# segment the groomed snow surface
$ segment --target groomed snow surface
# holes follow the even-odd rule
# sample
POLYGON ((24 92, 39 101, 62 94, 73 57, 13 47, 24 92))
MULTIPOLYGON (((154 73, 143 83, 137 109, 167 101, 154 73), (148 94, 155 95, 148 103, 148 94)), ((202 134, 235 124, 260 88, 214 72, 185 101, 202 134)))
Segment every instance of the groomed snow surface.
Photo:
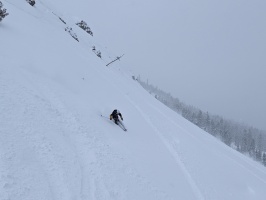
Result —
POLYGON ((140 86, 123 67, 123 62, 117 62, 108 67, 104 66, 115 57, 102 48, 103 58, 99 58, 91 51, 91 47, 96 44, 100 47, 100 41, 95 39, 74 25, 76 19, 69 15, 63 15, 56 3, 48 5, 48 1, 38 1, 35 7, 29 6, 25 1, 3 0, 4 6, 10 14, 0 24, 0 176, 0 200, 157 200, 266 200, 266 168, 233 150, 186 120, 163 105, 145 91, 140 86), (107 118, 116 107, 123 115, 125 125, 129 131, 124 131, 107 118), (56 15, 64 18, 77 34, 80 42, 75 41, 64 29, 66 25, 61 22, 56 15))

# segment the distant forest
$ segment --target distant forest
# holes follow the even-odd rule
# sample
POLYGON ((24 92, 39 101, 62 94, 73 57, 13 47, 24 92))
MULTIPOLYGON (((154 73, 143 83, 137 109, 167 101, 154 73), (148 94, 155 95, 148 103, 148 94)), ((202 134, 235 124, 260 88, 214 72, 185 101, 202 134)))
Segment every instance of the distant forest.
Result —
POLYGON ((207 112, 205 112, 200 109, 182 102, 177 98, 172 97, 170 93, 167 93, 148 83, 141 80, 140 77, 136 78, 133 76, 132 78, 138 81, 144 89, 145 89, 158 100, 164 104, 171 109, 180 114, 185 118, 200 128, 204 130, 208 133, 219 139, 224 143, 234 149, 242 153, 251 157, 255 160, 262 163, 266 167, 266 131, 260 130, 249 125, 226 119, 218 115, 214 115, 207 112))

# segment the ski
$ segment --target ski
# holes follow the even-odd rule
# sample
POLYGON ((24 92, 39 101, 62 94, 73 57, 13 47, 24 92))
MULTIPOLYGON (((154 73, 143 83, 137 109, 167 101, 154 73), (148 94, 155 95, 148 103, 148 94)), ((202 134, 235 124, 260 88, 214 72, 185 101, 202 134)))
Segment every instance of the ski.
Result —
POLYGON ((124 125, 120 120, 118 123, 118 125, 119 127, 126 132, 127 130, 124 125))
MULTIPOLYGON (((119 120, 117 125, 123 130, 126 132, 127 130, 122 122, 119 120)), ((110 117, 107 117, 101 114, 100 116, 104 118, 110 119, 108 118, 110 117)), ((112 119, 112 121, 113 121, 113 120, 112 119)))

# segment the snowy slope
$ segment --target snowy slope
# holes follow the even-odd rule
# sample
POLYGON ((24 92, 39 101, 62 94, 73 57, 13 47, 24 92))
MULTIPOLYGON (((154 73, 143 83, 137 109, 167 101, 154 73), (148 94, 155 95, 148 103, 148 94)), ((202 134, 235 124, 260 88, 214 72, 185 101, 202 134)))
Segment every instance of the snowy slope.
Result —
POLYGON ((264 200, 266 195, 266 168, 231 149, 167 108, 141 88, 139 84, 132 80, 130 73, 117 63, 109 67, 104 66, 116 56, 108 51, 97 37, 91 37, 74 25, 77 18, 67 14, 57 2, 41 1, 33 8, 23 1, 5 0, 3 2, 10 15, 0 23, 0 114, 0 200, 26 200, 30 199, 47 200, 92 200, 97 199, 134 200, 138 199, 149 200, 159 199, 205 200, 264 200), (123 114, 127 132, 123 131, 107 118, 114 108, 118 108, 123 114), (63 29, 67 26, 61 22, 57 16, 64 18, 77 34, 81 42, 76 41, 63 29), (103 59, 99 59, 91 50, 92 45, 102 47, 103 59))

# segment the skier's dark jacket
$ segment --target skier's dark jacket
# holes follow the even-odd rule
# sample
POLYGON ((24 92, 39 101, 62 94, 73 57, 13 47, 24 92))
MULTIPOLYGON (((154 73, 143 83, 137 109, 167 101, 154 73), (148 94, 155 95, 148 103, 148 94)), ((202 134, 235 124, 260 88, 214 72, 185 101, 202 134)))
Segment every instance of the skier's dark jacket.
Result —
POLYGON ((110 120, 114 119, 116 123, 119 119, 118 116, 122 119, 120 120, 123 120, 122 114, 116 109, 115 109, 110 116, 110 120))

